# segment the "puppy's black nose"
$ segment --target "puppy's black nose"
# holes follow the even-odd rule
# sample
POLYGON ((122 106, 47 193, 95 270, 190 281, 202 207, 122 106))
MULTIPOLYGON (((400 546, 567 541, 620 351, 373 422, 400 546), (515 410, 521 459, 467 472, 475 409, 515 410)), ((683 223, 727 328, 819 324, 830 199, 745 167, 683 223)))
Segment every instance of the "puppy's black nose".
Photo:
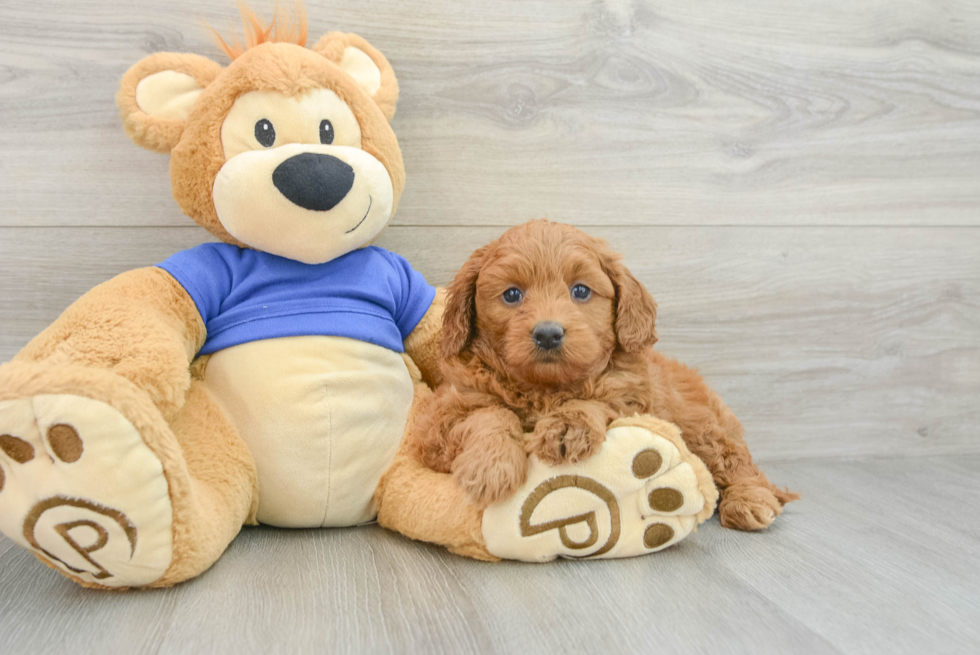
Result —
POLYGON ((563 326, 556 322, 552 321, 544 321, 536 324, 532 331, 532 337, 537 346, 543 350, 552 350, 558 348, 562 343, 565 332, 563 326))
POLYGON ((355 176, 353 168, 345 162, 331 155, 307 152, 290 157, 279 164, 273 172, 272 179, 275 187, 288 199, 295 204, 306 209, 317 211, 328 211, 341 202, 353 186, 355 176))

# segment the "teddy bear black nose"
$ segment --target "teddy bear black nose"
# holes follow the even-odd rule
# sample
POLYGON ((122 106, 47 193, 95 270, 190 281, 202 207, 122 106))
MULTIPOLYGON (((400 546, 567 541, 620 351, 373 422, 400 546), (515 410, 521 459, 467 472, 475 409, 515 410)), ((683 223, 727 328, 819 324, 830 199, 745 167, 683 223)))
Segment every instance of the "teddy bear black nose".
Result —
POLYGON ((301 153, 285 160, 279 164, 273 172, 272 179, 275 186, 285 197, 295 204, 306 209, 317 211, 326 211, 331 209, 343 200, 352 187, 355 178, 353 168, 345 162, 333 156, 319 153, 301 153))
POLYGON ((552 350, 558 348, 562 343, 565 332, 563 326, 556 322, 552 321, 544 321, 535 325, 532 331, 532 337, 536 345, 543 350, 552 350))

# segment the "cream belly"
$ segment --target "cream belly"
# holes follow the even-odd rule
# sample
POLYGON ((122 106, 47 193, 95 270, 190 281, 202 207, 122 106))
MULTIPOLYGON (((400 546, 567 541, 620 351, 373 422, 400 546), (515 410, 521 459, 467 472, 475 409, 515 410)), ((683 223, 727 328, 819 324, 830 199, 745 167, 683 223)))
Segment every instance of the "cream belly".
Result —
POLYGON ((393 459, 401 439, 413 399, 413 382, 401 354, 382 347, 343 337, 307 336, 264 340, 235 346, 213 354, 207 365, 204 382, 230 416, 255 458, 259 483, 258 521, 282 527, 348 526, 372 520, 378 513, 372 498, 380 478, 393 459))

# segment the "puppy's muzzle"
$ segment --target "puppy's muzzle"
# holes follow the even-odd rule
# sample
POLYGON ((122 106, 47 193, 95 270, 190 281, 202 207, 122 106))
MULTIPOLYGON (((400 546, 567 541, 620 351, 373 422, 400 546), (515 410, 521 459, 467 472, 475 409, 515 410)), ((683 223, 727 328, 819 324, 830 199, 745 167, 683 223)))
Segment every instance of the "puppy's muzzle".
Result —
POLYGON ((355 175, 352 167, 338 158, 327 154, 306 152, 291 157, 281 162, 273 171, 272 180, 275 187, 291 202, 305 209, 316 211, 328 211, 341 202, 353 186, 355 175))
POLYGON ((554 321, 544 321, 535 325, 532 331, 531 336, 538 348, 547 351, 558 349, 562 344, 565 336, 565 331, 562 325, 554 321))

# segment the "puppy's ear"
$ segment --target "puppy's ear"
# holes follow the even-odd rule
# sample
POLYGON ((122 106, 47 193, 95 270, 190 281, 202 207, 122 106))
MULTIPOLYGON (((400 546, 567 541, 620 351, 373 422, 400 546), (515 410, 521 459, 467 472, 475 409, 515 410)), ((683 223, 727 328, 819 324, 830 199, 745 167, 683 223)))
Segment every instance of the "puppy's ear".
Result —
POLYGON ((383 54, 358 35, 350 33, 332 32, 324 35, 311 49, 339 65, 378 106, 389 122, 394 117, 399 91, 398 83, 391 65, 383 54))
POLYGON ((472 338, 473 334, 476 310, 475 303, 477 278, 483 265, 488 246, 484 246, 473 253, 457 274, 448 288, 448 294, 443 320, 442 353, 445 359, 457 357, 465 350, 472 338))
POLYGON ((125 132, 134 143, 150 150, 167 153, 175 147, 183 131, 189 112, 203 89, 215 79, 222 70, 220 65, 204 57, 193 54, 157 53, 143 59, 129 69, 122 78, 116 99, 125 132))
POLYGON ((615 329, 618 343, 626 352, 635 353, 653 345, 658 339, 655 328, 657 309, 655 301, 647 290, 622 263, 620 256, 616 255, 607 259, 606 270, 616 289, 616 308, 615 329))

